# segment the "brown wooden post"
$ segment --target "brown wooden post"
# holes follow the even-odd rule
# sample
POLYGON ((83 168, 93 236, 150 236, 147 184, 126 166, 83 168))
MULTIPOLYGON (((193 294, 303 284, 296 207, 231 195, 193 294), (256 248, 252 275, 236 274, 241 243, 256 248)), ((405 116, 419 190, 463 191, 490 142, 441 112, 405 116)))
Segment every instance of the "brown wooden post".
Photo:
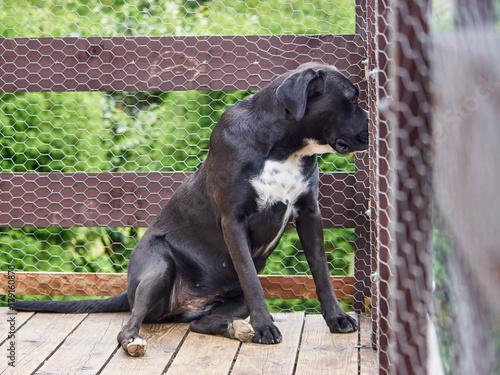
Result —
POLYGON ((430 144, 429 99, 426 84, 429 78, 429 68, 426 54, 428 2, 415 0, 403 2, 383 0, 366 1, 367 33, 366 37, 367 57, 368 100, 371 120, 370 175, 372 238, 372 304, 373 329, 377 334, 374 343, 379 348, 380 374, 409 374, 426 373, 426 351, 427 307, 429 302, 431 253, 430 244, 430 144))
POLYGON ((390 129, 395 135, 395 151, 394 240, 391 249, 393 257, 392 265, 393 281, 391 282, 390 319, 391 329, 389 359, 391 374, 427 374, 427 347, 428 311, 431 300, 431 267, 432 263, 431 236, 432 232, 431 211, 431 143, 430 98, 428 85, 430 78, 428 54, 429 44, 429 27, 427 21, 429 14, 429 2, 425 0, 396 1, 393 7, 394 19, 393 71, 391 72, 392 106, 391 110, 390 129))
POLYGON ((374 88, 376 92, 377 137, 375 142, 376 148, 374 158, 377 167, 372 168, 375 174, 374 179, 373 198, 374 214, 377 224, 377 257, 373 257, 373 272, 374 284, 379 288, 372 293, 377 295, 377 309, 373 310, 373 320, 378 325, 373 329, 377 334, 377 343, 379 351, 379 369, 381 375, 390 373, 389 352, 389 345, 391 332, 389 318, 390 308, 389 293, 390 295, 391 270, 390 266, 391 258, 390 248, 391 244, 390 225, 392 213, 393 189, 393 177, 391 173, 391 166, 393 162, 393 156, 392 151, 394 140, 389 128, 387 117, 387 106, 390 96, 388 84, 390 57, 389 49, 393 36, 393 30, 389 22, 391 8, 388 0, 378 0, 373 2, 373 20, 375 32, 372 38, 376 49, 371 69, 374 88))
POLYGON ((370 282, 371 266, 371 248, 370 221, 367 214, 369 203, 369 155, 366 154, 361 157, 357 157, 356 162, 356 202, 361 211, 358 214, 360 218, 360 225, 355 227, 355 269, 356 291, 354 303, 354 309, 358 312, 364 312, 366 305, 365 300, 371 296, 370 282))
MULTIPOLYGON (((368 153, 357 155, 355 163, 356 169, 356 200, 357 206, 361 208, 358 213, 360 224, 355 227, 355 267, 356 293, 354 303, 354 309, 358 312, 364 312, 366 306, 365 300, 371 296, 370 284, 371 264, 371 221, 366 213, 369 209, 369 184, 370 162, 368 153)), ((360 0, 356 0, 356 36, 355 40, 358 41, 360 48, 359 52, 363 57, 361 70, 365 67, 366 59, 366 11, 365 2, 360 0)), ((366 78, 358 84, 360 91, 360 100, 362 107, 368 110, 368 95, 366 78)))
POLYGON ((379 350, 380 374, 389 374, 388 354, 389 346, 389 311, 390 253, 389 249, 390 243, 390 215, 392 191, 390 172, 392 140, 388 130, 387 113, 384 107, 389 95, 387 85, 389 57, 389 42, 392 35, 388 22, 389 5, 383 0, 374 0, 365 2, 366 12, 366 46, 367 50, 366 71, 366 76, 368 88, 368 107, 370 114, 370 180, 371 262, 371 289, 373 346, 379 350))

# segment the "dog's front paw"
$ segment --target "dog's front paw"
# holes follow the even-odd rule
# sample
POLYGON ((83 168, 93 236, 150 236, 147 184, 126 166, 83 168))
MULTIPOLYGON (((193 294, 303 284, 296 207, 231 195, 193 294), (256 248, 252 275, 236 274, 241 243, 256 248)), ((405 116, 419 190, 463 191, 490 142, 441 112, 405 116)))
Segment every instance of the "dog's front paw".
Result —
POLYGON ((263 324, 256 327, 254 325, 255 335, 252 340, 252 342, 262 344, 276 344, 282 342, 282 336, 279 330, 272 322, 268 322, 263 324))
POLYGON ((353 332, 358 330, 358 325, 356 321, 353 317, 348 314, 342 312, 331 317, 325 319, 329 328, 331 333, 348 333, 353 332))
POLYGON ((124 341, 122 344, 123 349, 131 356, 136 357, 142 356, 145 354, 147 346, 147 342, 142 338, 139 336, 134 337, 136 338, 130 338, 124 341))

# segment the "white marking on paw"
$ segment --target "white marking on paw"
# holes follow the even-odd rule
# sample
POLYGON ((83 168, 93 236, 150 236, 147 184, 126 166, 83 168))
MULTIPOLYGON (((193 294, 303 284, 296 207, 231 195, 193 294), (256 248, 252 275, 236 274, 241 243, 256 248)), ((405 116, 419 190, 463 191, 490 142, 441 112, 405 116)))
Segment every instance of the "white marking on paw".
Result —
POLYGON ((127 353, 132 356, 137 357, 142 356, 145 354, 147 346, 147 342, 142 338, 141 337, 137 337, 131 341, 127 344, 127 353))
POLYGON ((232 338, 237 339, 243 342, 249 341, 254 337, 255 333, 250 323, 245 320, 239 319, 235 319, 229 323, 228 330, 229 333, 232 338))

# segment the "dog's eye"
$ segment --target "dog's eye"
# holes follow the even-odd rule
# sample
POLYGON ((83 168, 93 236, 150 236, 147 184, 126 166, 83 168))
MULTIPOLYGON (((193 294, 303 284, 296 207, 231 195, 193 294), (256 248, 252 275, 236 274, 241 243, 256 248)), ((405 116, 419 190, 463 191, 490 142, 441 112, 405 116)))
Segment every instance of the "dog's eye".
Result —
POLYGON ((351 100, 352 104, 357 104, 358 102, 358 97, 356 96, 351 100))

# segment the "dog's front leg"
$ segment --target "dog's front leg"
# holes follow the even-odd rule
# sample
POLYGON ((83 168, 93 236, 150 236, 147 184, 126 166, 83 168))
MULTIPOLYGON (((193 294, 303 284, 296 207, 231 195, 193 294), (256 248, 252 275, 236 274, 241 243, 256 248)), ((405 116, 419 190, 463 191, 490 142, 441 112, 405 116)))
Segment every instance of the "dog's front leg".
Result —
POLYGON ((237 221, 235 218, 222 219, 222 227, 224 238, 226 243, 243 291, 247 307, 250 313, 251 324, 255 332, 255 336, 251 341, 264 344, 273 344, 281 342, 282 337, 280 332, 273 322, 265 301, 263 292, 251 255, 249 239, 245 223, 237 221))
POLYGON ((316 287, 317 294, 320 302, 323 316, 332 333, 343 333, 352 332, 358 329, 356 321, 344 312, 339 304, 335 294, 328 268, 326 256, 324 250, 324 238, 323 233, 322 220, 318 209, 311 209, 310 206, 317 207, 317 204, 312 204, 299 210, 299 215, 296 221, 297 229, 316 287))

